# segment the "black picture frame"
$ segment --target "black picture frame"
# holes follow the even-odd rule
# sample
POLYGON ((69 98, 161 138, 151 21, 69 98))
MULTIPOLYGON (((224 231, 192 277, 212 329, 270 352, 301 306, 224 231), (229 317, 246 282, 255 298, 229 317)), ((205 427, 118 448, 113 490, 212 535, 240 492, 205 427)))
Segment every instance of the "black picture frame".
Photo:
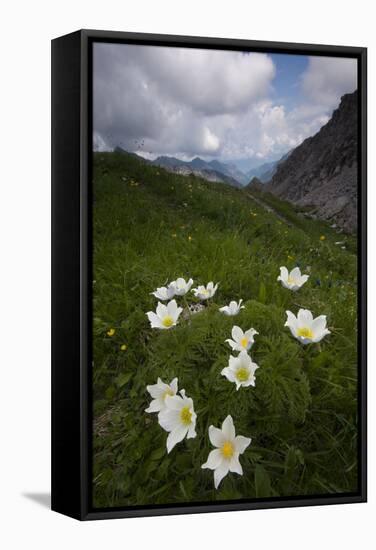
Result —
POLYGON ((366 502, 367 495, 367 358, 366 343, 367 321, 366 315, 367 231, 366 211, 367 203, 366 177, 367 146, 367 48, 180 36, 89 30, 81 30, 52 40, 52 509, 77 519, 85 520, 269 508, 366 502), (358 460, 359 466, 359 484, 357 493, 288 498, 281 497, 265 499, 155 506, 114 509, 93 509, 91 505, 91 392, 90 388, 91 362, 90 344, 91 340, 91 204, 92 104, 91 89, 92 63, 91 46, 94 41, 117 42, 131 44, 231 50, 251 50, 257 52, 305 54, 356 58, 358 62, 359 118, 358 161, 358 275, 359 335, 358 342, 359 376, 358 388, 359 434, 358 460))

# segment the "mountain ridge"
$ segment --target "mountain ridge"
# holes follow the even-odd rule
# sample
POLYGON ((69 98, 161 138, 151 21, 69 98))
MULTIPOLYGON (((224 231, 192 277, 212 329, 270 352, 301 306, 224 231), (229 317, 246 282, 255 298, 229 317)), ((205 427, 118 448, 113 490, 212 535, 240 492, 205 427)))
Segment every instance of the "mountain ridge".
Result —
POLYGON ((310 214, 325 220, 334 222, 344 230, 352 232, 356 230, 357 222, 357 166, 358 147, 357 134, 358 122, 357 117, 358 91, 342 96, 339 107, 334 110, 331 119, 313 136, 308 138, 292 151, 286 159, 278 165, 275 173, 264 189, 287 201, 310 210, 310 214))
POLYGON ((180 173, 183 173, 181 169, 185 168, 187 174, 190 169, 191 173, 195 173, 205 179, 216 176, 218 182, 221 178, 220 173, 224 176, 223 181, 235 186, 246 184, 248 180, 243 172, 242 172, 233 164, 224 163, 217 160, 205 161, 197 156, 190 161, 184 161, 174 157, 164 155, 158 157, 151 163, 180 173))

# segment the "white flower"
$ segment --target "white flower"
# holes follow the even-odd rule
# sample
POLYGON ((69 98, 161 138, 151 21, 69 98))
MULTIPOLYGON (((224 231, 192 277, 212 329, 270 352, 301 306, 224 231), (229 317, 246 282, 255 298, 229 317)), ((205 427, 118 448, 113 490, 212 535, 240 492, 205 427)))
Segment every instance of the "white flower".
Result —
POLYGON ((309 275, 302 275, 299 267, 296 267, 289 273, 286 267, 282 266, 280 269, 280 276, 278 276, 277 281, 281 281, 282 286, 293 291, 297 291, 300 288, 305 284, 309 277, 309 275))
POLYGON ((243 475, 242 467, 239 461, 239 457, 251 443, 251 439, 243 436, 236 436, 235 429, 231 415, 228 415, 222 424, 222 430, 213 426, 209 426, 209 439, 213 446, 218 447, 209 453, 207 462, 201 466, 203 469, 208 468, 214 471, 214 483, 216 490, 221 481, 230 471, 238 474, 243 475))
POLYGON ((186 435, 187 439, 196 437, 196 433, 195 429, 197 416, 194 411, 193 400, 185 396, 185 390, 180 391, 181 396, 177 395, 173 396, 167 396, 165 400, 165 408, 159 413, 158 418, 159 423, 163 429, 170 433, 167 438, 167 451, 169 454, 176 444, 183 440, 186 435))
POLYGON ((150 322, 152 328, 169 329, 177 324, 178 317, 183 310, 181 307, 177 307, 177 304, 175 300, 172 300, 168 302, 167 306, 158 302, 156 312, 147 312, 146 314, 150 322))
POLYGON ((241 298, 238 303, 235 301, 230 301, 229 305, 219 308, 219 311, 223 312, 225 315, 229 316, 233 316, 237 315, 240 311, 242 308, 243 310, 245 306, 241 305, 243 301, 241 298))
POLYGON ((233 351, 244 351, 244 350, 248 351, 254 343, 254 336, 258 334, 256 330, 252 328, 244 332, 241 328, 237 326, 233 326, 231 334, 233 339, 226 339, 233 351))
POLYGON ((150 403, 149 407, 144 411, 148 413, 159 412, 165 408, 165 400, 167 396, 172 396, 176 395, 178 388, 178 379, 174 378, 170 384, 165 384, 159 377, 156 384, 152 385, 148 385, 146 389, 150 395, 153 399, 150 403))
POLYGON ((209 298, 213 297, 218 287, 218 283, 214 286, 214 282, 209 282, 206 287, 203 285, 201 285, 194 289, 192 289, 192 291, 195 295, 197 297, 202 300, 205 300, 209 298))
POLYGON ((229 360, 229 366, 224 368, 220 373, 227 378, 230 382, 234 382, 236 385, 236 391, 242 386, 247 387, 251 385, 255 387, 255 371, 259 368, 257 364, 253 362, 251 358, 246 351, 241 351, 237 358, 230 355, 229 360))
POLYGON ((315 343, 320 342, 325 335, 330 334, 330 332, 326 327, 326 315, 321 315, 314 320, 311 311, 303 309, 299 309, 297 317, 290 311, 286 311, 287 319, 285 326, 289 327, 292 334, 297 339, 303 344, 315 343))
POLYGON ((191 278, 186 282, 184 278, 179 278, 169 284, 174 288, 175 295, 182 296, 186 294, 190 289, 193 283, 193 281, 191 278))
POLYGON ((171 282, 167 287, 160 287, 156 289, 157 290, 151 293, 151 294, 155 296, 158 299, 164 301, 169 300, 174 296, 175 292, 175 288, 171 282))

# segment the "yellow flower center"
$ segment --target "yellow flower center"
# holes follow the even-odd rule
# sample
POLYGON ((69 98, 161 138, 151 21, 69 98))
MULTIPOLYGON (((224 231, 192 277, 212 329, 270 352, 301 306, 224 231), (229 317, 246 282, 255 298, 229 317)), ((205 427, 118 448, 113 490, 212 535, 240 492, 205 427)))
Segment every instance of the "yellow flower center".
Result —
POLYGON ((236 376, 239 381, 239 382, 243 382, 247 381, 249 377, 249 373, 247 369, 245 367, 241 367, 237 370, 236 375, 236 376))
POLYGON ((248 343, 248 339, 245 337, 243 337, 240 341, 241 346, 245 348, 247 347, 248 343))
POLYGON ((301 337, 306 338, 312 339, 313 337, 313 333, 311 329, 307 327, 302 327, 297 330, 297 335, 301 337))
POLYGON ((192 416, 192 412, 191 412, 189 407, 187 406, 186 406, 182 408, 180 412, 180 416, 181 422, 185 425, 189 425, 191 422, 192 416))
POLYGON ((233 456, 234 452, 234 448, 233 444, 229 441, 226 441, 223 445, 221 451, 223 455, 226 459, 230 459, 233 456))
POLYGON ((168 315, 164 317, 162 321, 163 326, 169 328, 167 327, 171 327, 174 323, 174 321, 172 317, 168 315))
POLYGON ((296 283, 296 280, 293 278, 289 276, 288 279, 288 284, 291 284, 292 285, 296 283))
POLYGON ((174 392, 170 389, 172 388, 169 388, 164 392, 163 396, 163 400, 165 400, 167 396, 174 396, 174 392))

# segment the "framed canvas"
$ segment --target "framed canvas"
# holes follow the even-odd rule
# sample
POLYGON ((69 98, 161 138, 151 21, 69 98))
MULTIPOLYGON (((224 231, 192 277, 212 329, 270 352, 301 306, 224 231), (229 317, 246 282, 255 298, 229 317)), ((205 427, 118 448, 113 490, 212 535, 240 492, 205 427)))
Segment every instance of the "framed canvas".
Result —
POLYGON ((80 520, 362 502, 366 501, 366 48, 361 48, 83 30, 52 40, 52 509, 80 520))

